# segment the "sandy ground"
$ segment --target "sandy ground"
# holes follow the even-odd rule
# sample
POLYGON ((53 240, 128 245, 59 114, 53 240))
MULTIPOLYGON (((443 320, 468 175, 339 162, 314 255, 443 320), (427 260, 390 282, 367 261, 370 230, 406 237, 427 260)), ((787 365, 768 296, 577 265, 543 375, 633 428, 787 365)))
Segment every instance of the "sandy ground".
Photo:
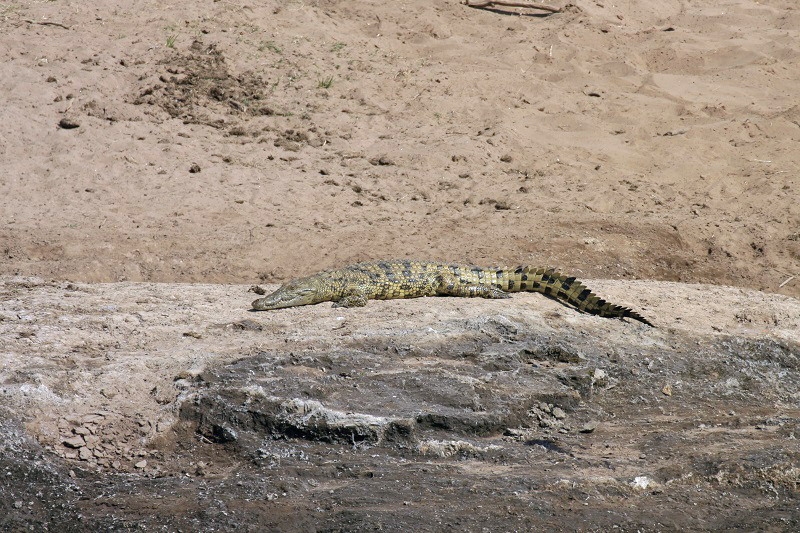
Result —
POLYGON ((673 280, 742 286, 800 296, 800 277, 778 287, 798 270, 800 246, 798 70, 800 14, 791 0, 764 2, 580 2, 566 13, 544 18, 469 9, 455 2, 298 2, 257 4, 232 2, 18 2, 2 4, 2 174, 2 272, 83 281, 251 282, 260 276, 270 282, 363 259, 407 256, 474 263, 546 263, 589 277, 673 280), (57 126, 62 118, 80 125, 72 130, 57 126))
POLYGON ((451 528, 483 499, 508 513, 461 523, 461 529, 549 527, 647 529, 736 527, 760 510, 774 531, 798 525, 796 452, 800 255, 800 11, 791 0, 576 2, 562 13, 546 16, 515 8, 476 11, 454 2, 114 2, 0 2, 0 316, 4 447, 11 484, 0 484, 0 505, 13 526, 96 528, 192 529, 205 521, 219 529, 270 524, 279 529, 355 530, 373 523, 411 528, 428 519, 451 528), (583 316, 534 294, 496 303, 445 299, 379 303, 344 314, 320 307, 269 314, 248 314, 251 283, 271 284, 350 262, 394 256, 487 264, 551 265, 582 278, 603 295, 642 311, 659 329, 583 316), (328 487, 340 474, 363 480, 366 476, 331 467, 348 448, 328 433, 295 427, 284 403, 298 398, 387 420, 417 420, 404 445, 376 440, 350 458, 372 473, 382 471, 405 488, 395 495, 370 483, 328 487), (304 390, 282 388, 267 432, 242 422, 233 405, 251 376, 290 384, 289 367, 309 382, 304 390), (391 372, 415 372, 425 387, 454 382, 441 399, 410 394, 405 403, 383 402, 392 386, 357 370, 393 357, 391 372), (435 431, 410 414, 456 409, 509 413, 476 437, 468 417, 435 431), (542 339, 560 339, 582 355, 537 366, 485 347, 500 343, 522 353, 542 339), (538 459, 521 452, 520 441, 552 445, 586 461, 537 478, 538 459), (198 494, 222 501, 236 478, 244 488, 278 495, 262 508, 217 509, 198 494), (426 467, 425 443, 478 438, 465 453, 426 467), (607 458, 585 441, 599 435, 633 462, 614 474, 594 470, 607 458), (617 379, 603 398, 587 395, 570 377, 599 369, 617 379), (324 374, 339 364, 338 374, 375 395, 337 396, 324 374), (665 365, 657 380, 621 379, 644 355, 665 365), (263 459, 275 456, 294 464, 290 482, 265 475, 263 459), (694 453, 704 443, 699 428, 726 427, 710 459, 694 453), (657 414, 634 407, 651 392, 662 401, 678 397, 681 405, 657 414), (428 490, 442 496, 436 506, 415 511, 403 501, 428 490), (561 427, 550 416, 559 402, 576 422, 555 445, 561 427), (690 505, 693 489, 708 513, 669 514, 676 503, 690 505), (451 491, 419 481, 428 467, 453 483, 451 491), (647 453, 637 436, 673 423, 647 453), (285 449, 253 445, 253 434, 289 439, 285 449), (696 373, 689 345, 703 348, 712 365, 696 373), (149 504, 171 493, 195 502, 187 507, 149 504), (157 484, 184 474, 215 486, 157 484), (581 424, 613 420, 614 430, 580 433, 581 424), (551 397, 518 397, 514 391, 542 385, 551 397), (503 482, 503 461, 531 483, 503 482), (668 472, 669 446, 690 459, 668 472), (636 470, 658 486, 636 493, 636 470), (475 386, 495 371, 509 381, 475 386), (557 517, 568 508, 577 519, 565 526, 557 517), (608 505, 577 507, 587 495, 608 505), (531 337, 507 337, 506 328, 526 330, 531 337), (747 466, 740 471, 721 458, 728 454, 747 466), (338 355, 311 362, 319 350, 338 355), (547 508, 529 507, 543 493, 547 508), (514 360, 488 364, 492 354, 514 360))

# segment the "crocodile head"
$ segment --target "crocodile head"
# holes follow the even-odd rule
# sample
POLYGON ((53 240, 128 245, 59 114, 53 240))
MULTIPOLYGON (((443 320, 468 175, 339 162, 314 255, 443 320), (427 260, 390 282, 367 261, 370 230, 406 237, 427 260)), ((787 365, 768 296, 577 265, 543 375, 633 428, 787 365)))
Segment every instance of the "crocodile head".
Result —
POLYGON ((266 297, 260 298, 252 302, 252 308, 255 310, 271 310, 313 304, 323 301, 318 296, 318 290, 316 286, 308 282, 306 278, 299 280, 295 280, 284 285, 274 292, 266 297))

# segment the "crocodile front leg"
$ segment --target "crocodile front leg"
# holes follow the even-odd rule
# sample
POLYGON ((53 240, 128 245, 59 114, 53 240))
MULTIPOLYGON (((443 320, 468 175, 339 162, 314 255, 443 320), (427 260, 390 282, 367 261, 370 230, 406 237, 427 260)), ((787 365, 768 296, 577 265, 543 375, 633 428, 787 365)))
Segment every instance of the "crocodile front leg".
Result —
POLYGON ((461 280, 452 274, 448 273, 442 273, 437 276, 437 283, 436 294, 444 296, 469 297, 480 297, 490 299, 502 299, 511 298, 511 295, 491 285, 471 284, 461 282, 461 280))
POLYGON ((343 307, 347 308, 352 307, 363 307, 367 305, 368 297, 364 293, 354 289, 350 291, 332 305, 335 307, 343 307))

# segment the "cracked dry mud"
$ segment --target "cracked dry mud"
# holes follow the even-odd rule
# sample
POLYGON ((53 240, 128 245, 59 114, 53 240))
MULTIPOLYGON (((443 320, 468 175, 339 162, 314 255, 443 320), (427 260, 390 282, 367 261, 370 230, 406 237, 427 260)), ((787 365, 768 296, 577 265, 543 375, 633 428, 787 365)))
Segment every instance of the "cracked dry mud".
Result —
POLYGON ((527 530, 541 528, 649 530, 790 529, 798 527, 800 344, 800 303, 790 298, 731 288, 660 283, 592 281, 590 286, 607 297, 642 309, 659 328, 584 315, 537 294, 518 294, 508 300, 444 298, 373 302, 365 309, 333 309, 328 304, 263 313, 246 311, 251 296, 245 286, 142 284, 84 284, 11 277, 3 280, 0 333, 7 341, 3 354, 2 501, 2 525, 12 529, 32 525, 41 529, 248 530, 527 530))

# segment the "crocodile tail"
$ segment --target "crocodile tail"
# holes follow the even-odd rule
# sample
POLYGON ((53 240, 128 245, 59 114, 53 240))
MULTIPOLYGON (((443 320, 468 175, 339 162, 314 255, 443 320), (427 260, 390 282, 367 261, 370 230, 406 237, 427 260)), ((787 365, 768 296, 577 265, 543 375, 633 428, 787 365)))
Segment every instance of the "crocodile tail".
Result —
POLYGON ((619 318, 628 318, 639 321, 652 327, 652 323, 631 309, 613 304, 600 298, 574 277, 569 277, 559 273, 552 269, 525 267, 519 267, 511 272, 508 290, 515 291, 515 290, 541 293, 559 300, 568 302, 580 311, 604 317, 619 318), (516 281, 517 287, 513 286, 516 281))

